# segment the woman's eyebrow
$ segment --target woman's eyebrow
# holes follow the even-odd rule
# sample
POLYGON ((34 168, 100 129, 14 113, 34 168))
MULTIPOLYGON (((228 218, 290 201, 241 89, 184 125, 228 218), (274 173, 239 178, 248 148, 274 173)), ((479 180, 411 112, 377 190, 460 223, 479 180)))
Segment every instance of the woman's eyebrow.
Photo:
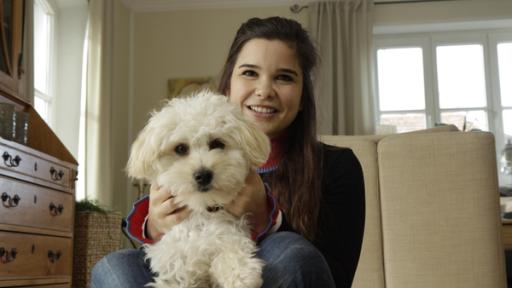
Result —
POLYGON ((252 64, 242 64, 238 66, 239 70, 241 68, 251 68, 256 69, 260 68, 259 66, 252 64))
POLYGON ((281 72, 292 74, 296 76, 298 76, 298 74, 295 70, 286 68, 282 68, 278 70, 281 72))
MULTIPOLYGON (((280 71, 278 72, 291 74, 297 76, 298 76, 298 74, 294 69, 286 68, 281 68, 277 70, 280 71)), ((257 69, 261 69, 260 66, 253 64, 242 64, 238 66, 238 69, 245 68, 257 69)))

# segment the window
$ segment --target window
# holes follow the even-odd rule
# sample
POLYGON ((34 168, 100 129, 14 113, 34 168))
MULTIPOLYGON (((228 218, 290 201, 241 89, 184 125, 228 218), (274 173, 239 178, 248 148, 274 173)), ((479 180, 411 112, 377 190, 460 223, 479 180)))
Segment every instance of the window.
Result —
POLYGON ((479 129, 489 131, 492 106, 490 105, 485 62, 487 42, 481 35, 466 37, 447 35, 428 34, 421 37, 409 38, 405 36, 386 36, 385 41, 377 40, 377 81, 378 125, 395 125, 398 132, 404 132, 432 127, 438 124, 453 124, 462 130, 479 129))
POLYGON ((512 138, 512 67, 512 38, 508 41, 501 41, 497 40, 497 59, 499 74, 499 85, 501 108, 502 108, 501 112, 503 120, 503 127, 504 133, 507 138, 512 138))
POLYGON ((53 11, 47 1, 43 0, 35 0, 34 3, 34 106, 43 119, 50 124, 52 99, 52 72, 51 57, 54 21, 53 20, 53 11))
POLYGON ((400 47, 402 48, 382 49, 378 50, 378 77, 379 89, 380 119, 380 124, 385 125, 391 125, 397 127, 398 132, 402 132, 422 129, 426 127, 425 101, 425 96, 422 51, 420 47, 400 47))
POLYGON ((377 84, 376 105, 377 125, 393 125, 398 133, 432 127, 443 124, 455 124, 460 130, 467 131, 475 129, 494 132, 498 155, 507 139, 512 139, 512 74, 512 32, 502 30, 437 32, 428 33, 376 35, 375 40, 377 84))
POLYGON ((454 124, 462 130, 478 129, 489 131, 487 107, 486 79, 485 74, 483 45, 479 44, 463 44, 461 45, 444 45, 436 47, 436 59, 438 91, 440 122, 454 124))

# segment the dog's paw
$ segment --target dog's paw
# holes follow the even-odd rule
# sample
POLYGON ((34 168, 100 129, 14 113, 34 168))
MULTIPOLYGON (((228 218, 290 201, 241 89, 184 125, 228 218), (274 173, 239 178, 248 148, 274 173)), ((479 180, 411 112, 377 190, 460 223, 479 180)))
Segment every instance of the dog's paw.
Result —
MULTIPOLYGON (((248 258, 236 259, 239 261, 226 261, 228 257, 217 257, 212 264, 210 271, 212 280, 215 284, 214 287, 233 288, 258 288, 262 286, 263 282, 261 275, 262 275, 263 261, 257 258, 248 258)), ((229 256, 229 260, 233 260, 233 258, 229 256)))
POLYGON ((145 285, 145 287, 160 288, 183 288, 188 287, 182 283, 179 282, 175 279, 171 278, 161 279, 163 278, 157 276, 156 278, 155 276, 154 282, 151 282, 145 285))
POLYGON ((212 279, 212 287, 215 288, 260 288, 263 284, 263 280, 260 275, 253 275, 245 277, 240 277, 240 275, 232 275, 232 277, 227 277, 223 279, 215 281, 216 280, 212 279))
POLYGON ((263 281, 260 275, 252 275, 244 278, 234 279, 232 279, 232 284, 228 286, 224 286, 227 288, 233 288, 237 287, 248 288, 259 288, 263 285, 263 281))

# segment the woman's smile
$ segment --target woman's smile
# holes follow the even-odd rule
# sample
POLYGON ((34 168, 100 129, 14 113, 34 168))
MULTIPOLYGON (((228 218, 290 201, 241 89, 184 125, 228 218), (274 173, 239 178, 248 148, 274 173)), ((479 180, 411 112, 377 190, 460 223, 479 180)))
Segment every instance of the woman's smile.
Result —
POLYGON ((274 116, 278 111, 277 109, 270 106, 260 105, 246 105, 246 109, 247 108, 257 117, 262 117, 266 118, 274 116))

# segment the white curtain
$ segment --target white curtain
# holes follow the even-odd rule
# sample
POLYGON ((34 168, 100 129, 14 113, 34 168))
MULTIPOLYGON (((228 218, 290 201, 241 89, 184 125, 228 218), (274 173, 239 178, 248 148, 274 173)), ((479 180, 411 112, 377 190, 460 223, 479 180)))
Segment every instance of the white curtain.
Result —
POLYGON ((373 0, 340 0, 336 1, 322 1, 309 3, 309 19, 311 36, 318 46, 320 57, 320 66, 315 83, 315 92, 317 96, 319 127, 319 133, 324 134, 358 135, 374 133, 374 116, 372 89, 373 85, 372 76, 372 22, 373 0))
POLYGON ((83 147, 84 151, 82 162, 85 168, 84 175, 85 182, 84 187, 86 199, 97 200, 102 206, 113 207, 112 159, 111 134, 111 86, 112 9, 112 1, 96 0, 89 0, 89 8, 87 34, 87 44, 85 90, 85 100, 83 104, 85 128, 83 147))

